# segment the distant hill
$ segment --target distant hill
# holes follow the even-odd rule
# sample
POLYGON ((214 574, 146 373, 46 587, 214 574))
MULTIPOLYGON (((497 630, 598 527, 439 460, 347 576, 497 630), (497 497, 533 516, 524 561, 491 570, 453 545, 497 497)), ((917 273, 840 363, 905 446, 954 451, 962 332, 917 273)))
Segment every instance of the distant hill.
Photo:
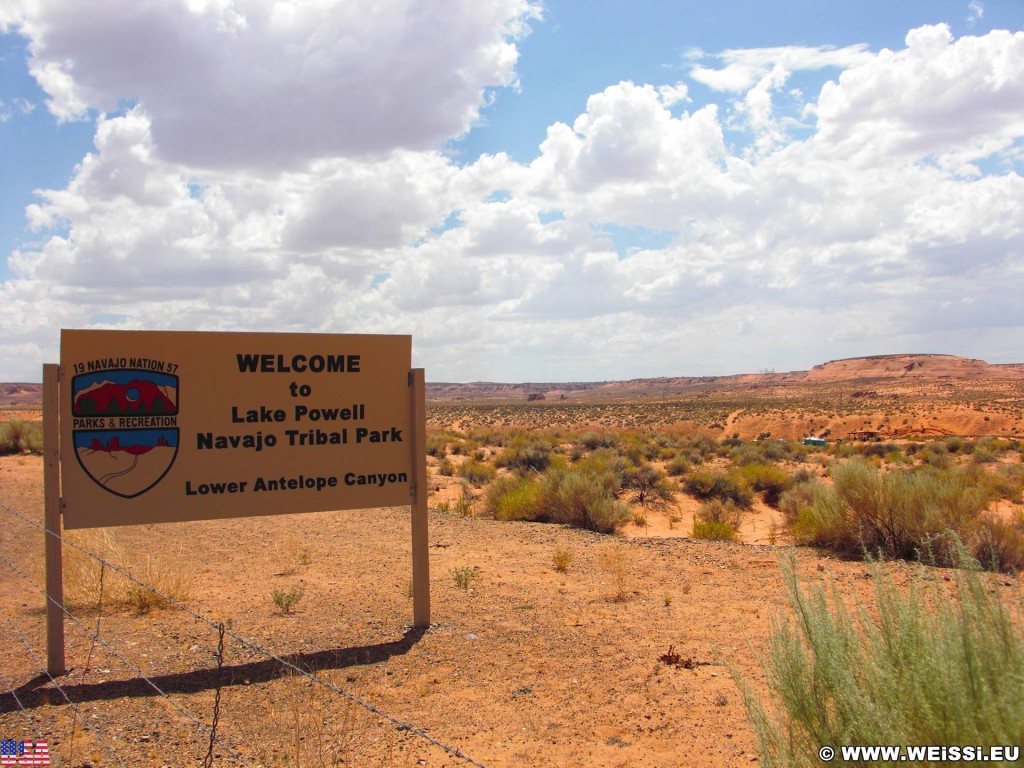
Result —
POLYGON ((993 365, 981 360, 938 354, 899 354, 853 358, 831 361, 814 367, 804 375, 804 381, 842 381, 872 379, 934 379, 938 380, 961 379, 1024 379, 1024 364, 993 365))
POLYGON ((0 383, 0 408, 8 410, 41 410, 42 392, 42 384, 36 383, 0 383))
POLYGON ((981 360, 938 354, 897 354, 841 359, 817 365, 808 371, 766 372, 724 376, 670 377, 594 382, 508 384, 492 382, 451 383, 427 382, 427 399, 438 401, 496 399, 588 399, 627 397, 633 395, 682 394, 739 387, 778 386, 861 381, 868 382, 910 380, 916 381, 995 380, 1024 381, 1024 364, 993 365, 981 360))
MULTIPOLYGON (((466 383, 426 382, 426 397, 431 401, 604 399, 627 398, 639 395, 675 395, 723 390, 732 387, 784 386, 802 384, 826 384, 830 382, 928 381, 985 380, 1024 381, 1024 363, 992 365, 982 360, 939 354, 896 354, 840 359, 820 364, 807 371, 749 373, 725 376, 667 377, 595 382, 532 382, 526 383, 470 382, 466 383)), ((35 383, 0 383, 0 410, 36 410, 41 408, 42 385, 35 383)))

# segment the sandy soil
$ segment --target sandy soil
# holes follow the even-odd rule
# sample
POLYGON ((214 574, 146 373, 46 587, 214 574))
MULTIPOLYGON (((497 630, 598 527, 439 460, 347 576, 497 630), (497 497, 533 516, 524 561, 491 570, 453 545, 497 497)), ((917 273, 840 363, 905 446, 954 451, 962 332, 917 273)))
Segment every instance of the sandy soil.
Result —
MULTIPOLYGON (((756 763, 754 740, 730 665, 759 691, 770 618, 785 606, 777 550, 769 546, 716 544, 660 536, 656 525, 613 538, 551 525, 501 522, 430 513, 432 625, 426 633, 411 632, 410 543, 407 508, 112 529, 125 559, 137 565, 149 560, 193 577, 187 606, 210 620, 229 622, 235 632, 487 766, 735 766, 756 763), (305 591, 291 615, 278 612, 269 593, 296 587, 305 591), (555 571, 552 556, 558 548, 572 553, 567 573, 555 571), (689 669, 658 661, 671 647, 694 667, 689 669), (456 570, 479 568, 466 590, 452 577, 456 570)), ((68 675, 58 680, 92 728, 131 766, 197 766, 207 754, 208 738, 178 707, 207 724, 215 711, 217 630, 177 609, 141 614, 114 603, 118 578, 105 572, 105 609, 79 605, 73 612, 165 692, 169 701, 71 621, 67 629, 68 675)), ((218 734, 251 765, 295 765, 296 748, 302 765, 462 765, 468 763, 354 704, 336 692, 313 685, 229 638, 225 644, 218 734)), ((40 671, 45 654, 43 598, 6 564, 0 571, 3 691, 15 690, 23 712, 10 694, 0 697, 0 730, 6 738, 46 738, 63 766, 117 765, 95 736, 73 723, 72 709, 40 671)), ((0 457, 3 556, 39 580, 42 534, 8 510, 42 520, 41 461, 38 457, 0 457)), ((833 579, 846 594, 865 593, 867 567, 798 550, 799 571, 810 580, 833 579)), ((226 746, 216 745, 213 765, 235 764, 226 746)))
MULTIPOLYGON (((666 537, 656 522, 615 538, 549 525, 489 521, 433 511, 430 516, 432 625, 426 633, 411 632, 410 546, 407 508, 113 529, 105 542, 94 532, 70 532, 70 538, 95 546, 115 544, 114 554, 138 567, 155 564, 192 578, 187 606, 335 686, 488 766, 736 766, 756 763, 755 743, 730 666, 763 693, 763 657, 773 615, 785 610, 778 549, 768 546, 718 544, 666 537), (291 614, 278 612, 269 593, 297 587, 304 593, 291 614), (671 647, 694 668, 688 669, 658 661, 671 647), (553 554, 561 548, 572 554, 566 573, 553 569, 553 554), (475 568, 475 576, 464 590, 453 576, 475 568)), ((217 685, 217 630, 177 609, 140 613, 115 603, 119 579, 105 570, 105 607, 77 605, 73 613, 135 667, 128 666, 70 621, 67 628, 68 675, 58 680, 94 731, 130 766, 198 766, 207 754, 208 738, 192 720, 211 722, 217 685), (157 696, 138 670, 170 697, 157 696)), ((469 764, 332 691, 309 682, 228 637, 225 648, 215 765, 235 765, 229 747, 250 765, 455 766, 469 764)), ((16 693, 24 712, 9 694, 0 697, 0 730, 6 738, 46 738, 63 766, 117 765, 95 735, 85 732, 54 685, 39 674, 45 656, 43 598, 6 564, 0 570, 0 631, 4 646, 0 685, 16 693)), ((42 520, 41 461, 38 457, 0 457, 3 556, 41 581, 42 534, 9 510, 42 520)), ((866 595, 871 586, 867 567, 797 549, 798 571, 809 581, 831 580, 847 595, 866 595)), ((893 564, 890 569, 906 576, 912 568, 893 564)), ((164 584, 158 567, 149 576, 164 584)))

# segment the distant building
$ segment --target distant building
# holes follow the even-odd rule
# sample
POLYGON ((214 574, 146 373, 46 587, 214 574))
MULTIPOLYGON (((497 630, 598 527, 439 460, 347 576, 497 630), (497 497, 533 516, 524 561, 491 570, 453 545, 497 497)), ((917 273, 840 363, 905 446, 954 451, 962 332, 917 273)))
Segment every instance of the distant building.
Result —
POLYGON ((875 430, 854 430, 849 433, 848 438, 856 440, 876 440, 879 436, 879 432, 875 430))
POLYGON ((826 447, 828 442, 824 439, 819 437, 805 437, 801 442, 802 444, 810 446, 819 447, 826 447))

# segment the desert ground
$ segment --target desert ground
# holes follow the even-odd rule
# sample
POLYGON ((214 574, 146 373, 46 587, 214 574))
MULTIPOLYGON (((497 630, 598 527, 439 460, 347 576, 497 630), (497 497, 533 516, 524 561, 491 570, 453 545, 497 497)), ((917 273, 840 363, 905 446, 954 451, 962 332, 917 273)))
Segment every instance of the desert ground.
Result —
MULTIPOLYGON (((61 766, 489 766, 756 766, 759 754, 738 680, 768 698, 765 665, 773 623, 788 612, 780 562, 792 556, 803 584, 832 584, 845 601, 871 601, 873 567, 811 548, 791 546, 777 510, 758 500, 744 518, 736 544, 690 538, 697 502, 681 492, 664 510, 646 510, 614 536, 552 524, 493 520, 484 514, 484 489, 440 473, 441 457, 431 456, 430 559, 432 622, 428 631, 412 630, 410 525, 408 507, 67 532, 65 551, 68 674, 53 681, 46 677, 42 551, 42 459, 36 455, 0 455, 0 638, 0 737, 45 740, 61 766), (118 572, 78 553, 76 544, 179 597, 184 607, 146 607, 118 572), (220 649, 219 623, 229 629, 220 649)), ((941 356, 891 356, 825 364, 807 372, 579 385, 428 385, 428 428, 433 432, 532 430, 662 432, 752 441, 821 435, 834 442, 866 429, 887 440, 924 440, 950 435, 1024 437, 1024 368, 941 356)), ((0 385, 0 420, 40 418, 30 386, 0 385)), ((1014 575, 990 574, 989 589, 1019 601, 1022 587, 1014 575)), ((896 561, 883 567, 901 585, 920 573, 920 566, 896 561)), ((825 474, 825 458, 808 462, 809 471, 825 474)), ((950 581, 945 569, 928 569, 931 579, 950 581)))

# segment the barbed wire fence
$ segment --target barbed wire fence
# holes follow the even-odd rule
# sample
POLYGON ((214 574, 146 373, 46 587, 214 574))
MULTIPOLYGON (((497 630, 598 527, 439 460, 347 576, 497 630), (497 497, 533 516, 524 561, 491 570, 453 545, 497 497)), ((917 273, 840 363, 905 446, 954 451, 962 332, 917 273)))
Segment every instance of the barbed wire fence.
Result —
MULTIPOLYGON (((83 685, 84 677, 90 673, 94 648, 98 646, 134 676, 133 682, 139 683, 191 725, 203 740, 205 757, 197 755, 205 768, 212 766, 216 757, 225 758, 234 764, 255 768, 260 766, 226 741, 219 732, 225 651, 224 638, 229 637, 242 649, 276 664, 281 673, 299 678, 337 698, 374 716, 403 734, 410 734, 466 764, 482 768, 488 767, 460 749, 444 742, 418 727, 395 716, 342 688, 320 675, 303 668, 287 657, 278 655, 221 623, 190 608, 182 602, 138 578, 124 568, 35 521, 22 512, 0 502, 0 512, 19 520, 94 561, 100 567, 100 575, 95 628, 89 626, 70 609, 51 600, 44 587, 4 554, 0 554, 0 560, 13 573, 48 602, 54 602, 66 618, 90 644, 84 668, 74 686, 64 685, 47 671, 46 663, 25 633, 9 615, 2 614, 6 627, 23 649, 33 668, 38 671, 34 679, 50 685, 72 711, 72 729, 69 739, 72 752, 68 759, 73 761, 74 735, 78 725, 119 765, 127 768, 126 761, 95 716, 87 716, 81 707, 82 701, 75 701, 68 690, 83 685), (167 693, 137 664, 126 658, 100 631, 103 617, 103 577, 108 570, 156 596, 167 604, 217 633, 216 667, 210 670, 214 680, 214 699, 207 718, 196 714, 167 693)), ((29 731, 45 741, 39 717, 30 713, 31 707, 18 694, 19 689, 0 669, 0 681, 6 689, 0 698, 10 697, 14 707, 30 725, 29 731)), ((137 759, 129 758, 136 765, 137 759)), ((92 765, 87 761, 80 765, 92 765)))

